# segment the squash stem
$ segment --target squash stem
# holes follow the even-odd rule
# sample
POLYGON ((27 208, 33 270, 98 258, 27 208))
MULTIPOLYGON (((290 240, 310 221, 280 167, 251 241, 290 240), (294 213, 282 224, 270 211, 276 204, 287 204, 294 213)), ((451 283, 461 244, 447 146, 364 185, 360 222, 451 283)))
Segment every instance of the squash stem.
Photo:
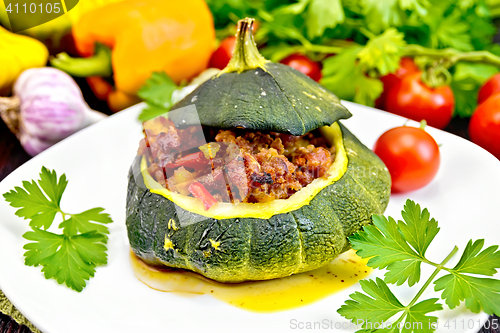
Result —
POLYGON ((50 60, 51 65, 73 76, 80 77, 98 76, 105 77, 111 76, 112 72, 111 52, 110 48, 100 44, 96 44, 96 51, 94 56, 85 58, 73 58, 64 52, 59 54, 54 58, 53 56, 50 60))
POLYGON ((246 18, 239 21, 236 36, 236 43, 232 58, 225 69, 221 73, 239 72, 238 73, 248 70, 255 69, 261 67, 268 62, 259 52, 253 37, 252 30, 254 19, 250 18, 246 18))

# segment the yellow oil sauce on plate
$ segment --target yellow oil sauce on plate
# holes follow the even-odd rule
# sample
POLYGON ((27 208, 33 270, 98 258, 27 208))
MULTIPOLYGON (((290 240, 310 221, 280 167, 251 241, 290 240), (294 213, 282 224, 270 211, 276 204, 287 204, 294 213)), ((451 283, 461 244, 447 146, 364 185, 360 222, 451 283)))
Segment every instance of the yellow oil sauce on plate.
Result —
POLYGON ((146 264, 131 252, 131 262, 133 270, 137 278, 149 287, 159 291, 183 293, 188 296, 207 294, 236 307, 257 312, 268 312, 281 311, 306 305, 315 302, 350 286, 365 278, 372 270, 366 266, 367 261, 358 257, 353 250, 349 250, 327 265, 312 271, 272 280, 237 283, 220 283, 206 278, 199 274, 185 270, 154 267, 146 264))

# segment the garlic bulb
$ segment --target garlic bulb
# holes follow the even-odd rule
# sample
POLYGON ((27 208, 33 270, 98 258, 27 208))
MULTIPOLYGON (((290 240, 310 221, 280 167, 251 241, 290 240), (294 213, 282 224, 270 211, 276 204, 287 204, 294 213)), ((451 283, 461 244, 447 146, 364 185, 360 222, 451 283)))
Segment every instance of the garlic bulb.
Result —
POLYGON ((55 68, 50 67, 27 69, 18 78, 13 88, 14 98, 0 98, 0 106, 1 116, 20 141, 26 152, 32 156, 37 154, 70 135, 87 126, 106 117, 106 115, 90 109, 84 100, 81 92, 75 81, 67 74, 55 68))

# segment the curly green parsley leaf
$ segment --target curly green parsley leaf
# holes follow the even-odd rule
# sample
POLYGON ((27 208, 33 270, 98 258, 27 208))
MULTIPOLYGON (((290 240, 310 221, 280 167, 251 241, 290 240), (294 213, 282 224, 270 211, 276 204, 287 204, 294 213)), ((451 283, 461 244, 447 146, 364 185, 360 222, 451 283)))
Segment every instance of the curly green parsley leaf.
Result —
POLYGON ((453 11, 450 15, 443 17, 441 11, 431 11, 431 13, 427 16, 425 21, 428 25, 430 29, 429 42, 429 46, 433 48, 440 48, 451 47, 461 51, 471 51, 473 48, 470 33, 469 35, 470 28, 469 24, 463 20, 459 11, 453 11))
POLYGON ((436 302, 440 299, 434 298, 416 302, 430 284, 435 283, 434 291, 442 291, 441 297, 452 310, 465 300, 465 307, 473 312, 483 311, 489 314, 500 315, 500 280, 480 276, 493 276, 500 267, 500 253, 497 246, 492 246, 483 250, 484 240, 469 241, 458 263, 452 268, 444 267, 457 251, 457 247, 439 264, 425 258, 425 253, 440 229, 435 219, 431 218, 427 209, 422 209, 413 201, 407 200, 402 213, 403 220, 396 221, 391 217, 373 215, 373 225, 364 226, 363 230, 348 238, 361 258, 370 258, 367 265, 376 268, 387 268, 384 280, 378 279, 359 282, 364 293, 356 292, 337 310, 340 314, 358 324, 363 323, 361 332, 433 332, 436 326, 437 318, 426 314, 443 309, 442 305, 436 302), (407 279, 410 286, 418 282, 420 278, 420 266, 422 262, 436 268, 408 305, 403 305, 386 284, 402 285, 407 279), (391 326, 378 330, 375 325, 383 322, 391 326), (447 272, 444 276, 434 280, 441 271, 447 272), (387 322, 396 315, 400 316, 392 323, 387 322))
POLYGON ((500 267, 500 251, 497 251, 499 246, 492 246, 480 252, 484 244, 484 240, 478 240, 474 242, 469 241, 460 260, 453 269, 448 269, 449 273, 435 281, 435 291, 443 290, 442 297, 450 308, 458 306, 460 302, 465 300, 466 307, 473 312, 480 312, 482 308, 487 313, 500 313, 500 281, 489 278, 481 278, 463 274, 466 273, 490 276, 494 275, 500 267))
POLYGON ((405 328, 401 331, 410 333, 413 330, 415 332, 429 333, 434 331, 433 327, 437 324, 438 318, 434 316, 427 316, 428 313, 441 310, 443 309, 442 305, 436 302, 440 299, 436 298, 432 298, 420 302, 410 307, 406 312, 405 323, 401 326, 405 328), (408 329, 405 327, 410 327, 413 329, 408 329))
POLYGON ((363 13, 365 17, 365 21, 367 26, 372 32, 379 33, 383 31, 389 27, 397 27, 401 25, 403 21, 402 15, 404 14, 399 5, 398 0, 388 0, 384 1, 372 0, 365 0, 363 8, 363 13))
POLYGON ((68 182, 64 174, 58 179, 55 171, 50 171, 43 166, 39 181, 23 182, 24 188, 17 187, 3 196, 11 206, 18 208, 16 215, 30 220, 31 231, 27 232, 22 236, 30 242, 24 245, 25 253, 25 264, 29 266, 43 266, 42 271, 47 279, 53 278, 60 284, 65 284, 69 287, 79 292, 86 286, 86 281, 94 276, 96 266, 107 264, 106 248, 108 229, 106 224, 113 222, 107 213, 103 213, 104 208, 94 208, 78 214, 70 214, 63 212, 60 206, 61 199, 68 182), (64 230, 61 235, 46 230, 52 225, 57 214, 61 215, 63 220, 58 226, 64 230))
POLYGON ((341 315, 356 322, 359 320, 365 320, 366 318, 370 318, 372 322, 379 322, 386 321, 401 311, 404 307, 402 304, 391 291, 385 282, 379 278, 376 278, 376 281, 371 280, 362 280, 359 282, 362 289, 366 294, 360 292, 356 292, 350 295, 351 300, 347 300, 338 311, 341 315))
POLYGON ((356 292, 350 295, 351 299, 346 301, 345 304, 340 307, 338 311, 344 317, 351 320, 355 323, 362 324, 362 329, 358 332, 372 332, 371 328, 376 327, 382 323, 387 323, 388 320, 398 314, 402 313, 398 320, 390 325, 393 330, 387 329, 387 332, 400 332, 397 328, 398 323, 401 327, 412 327, 408 332, 432 332, 433 323, 437 323, 437 317, 433 316, 427 316, 428 313, 440 310, 442 310, 442 305, 436 302, 439 300, 436 298, 425 300, 416 304, 405 307, 392 292, 384 281, 376 277, 376 281, 370 280, 364 280, 360 281, 361 288, 365 293, 356 292))
POLYGON ((390 217, 387 219, 383 216, 373 215, 373 225, 365 226, 364 231, 351 236, 350 240, 353 249, 358 250, 357 254, 362 257, 370 257, 368 265, 374 268, 387 268, 389 275, 394 270, 394 276, 400 276, 401 284, 410 279, 409 284, 412 285, 419 281, 420 275, 420 263, 423 259, 409 245, 404 238, 399 229, 396 221, 390 217))
POLYGON ((396 221, 390 217, 374 215, 372 219, 374 224, 364 227, 364 230, 350 237, 351 245, 361 257, 371 257, 368 263, 369 267, 380 268, 386 268, 385 281, 389 283, 403 284, 408 280, 409 287, 420 281, 420 267, 422 262, 426 261, 425 252, 439 230, 437 223, 434 219, 430 219, 430 215, 427 209, 421 210, 420 206, 411 201, 407 201, 402 214, 404 221, 396 221))
POLYGON ((173 104, 173 92, 179 88, 165 72, 154 72, 151 76, 140 89, 137 94, 140 98, 144 100, 148 105, 141 113, 139 116, 139 121, 146 121, 154 118, 169 111, 173 104))
POLYGON ((458 306, 460 302, 465 300, 466 307, 473 312, 478 313, 482 310, 489 314, 495 314, 500 313, 499 307, 500 297, 500 281, 488 278, 477 278, 472 276, 459 274, 448 274, 435 281, 435 291, 443 290, 441 297, 445 299, 447 305, 452 309, 458 306))
POLYGON ((371 38, 363 49, 359 53, 359 58, 360 64, 370 68, 376 68, 382 76, 394 72, 398 69, 402 51, 406 43, 404 40, 404 34, 399 32, 394 28, 389 28, 382 34, 371 38))
POLYGON ((327 88, 335 92, 338 97, 342 99, 352 100, 358 103, 373 106, 375 100, 379 97, 383 90, 383 85, 381 81, 367 76, 364 71, 364 66, 357 61, 358 55, 364 47, 358 46, 354 46, 346 49, 337 55, 324 60, 322 72, 323 76, 321 83, 327 88))
POLYGON ((371 0, 365 0, 363 1, 359 1, 362 12, 365 17, 364 21, 367 27, 373 32, 378 34, 390 27, 398 27, 402 26, 407 18, 407 11, 411 11, 417 18, 425 16, 428 12, 427 9, 430 5, 427 0, 387 0, 383 1, 371 0))
POLYGON ((419 17, 423 17, 423 16, 427 15, 428 11, 427 9, 430 5, 429 1, 425 0, 399 0, 399 2, 401 9, 405 10, 409 10, 414 12, 418 14, 419 17))
POLYGON ((324 31, 328 28, 333 28, 344 21, 345 17, 344 11, 340 0, 311 0, 308 6, 307 13, 307 18, 305 22, 308 31, 308 35, 311 39, 317 36, 322 36, 324 31))

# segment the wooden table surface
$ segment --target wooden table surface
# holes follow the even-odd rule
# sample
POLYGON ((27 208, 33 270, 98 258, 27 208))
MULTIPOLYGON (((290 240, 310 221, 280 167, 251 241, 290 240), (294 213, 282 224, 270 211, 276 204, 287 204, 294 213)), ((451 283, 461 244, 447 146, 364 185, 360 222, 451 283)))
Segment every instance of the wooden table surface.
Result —
MULTIPOLYGON (((10 132, 5 124, 0 119, 0 181, 6 177, 10 173, 18 167, 30 159, 30 157, 22 148, 14 134, 10 132)), ((32 332, 25 326, 17 325, 13 319, 6 315, 0 313, 0 333, 23 333, 32 332)), ((87 102, 91 108, 111 114, 105 103, 86 96, 93 96, 84 80, 77 80, 84 94, 87 98, 87 102)), ((468 119, 454 118, 449 126, 444 130, 462 137, 468 139, 467 133, 468 119)), ((477 333, 500 333, 500 318, 496 316, 492 316, 482 329, 477 333)))

